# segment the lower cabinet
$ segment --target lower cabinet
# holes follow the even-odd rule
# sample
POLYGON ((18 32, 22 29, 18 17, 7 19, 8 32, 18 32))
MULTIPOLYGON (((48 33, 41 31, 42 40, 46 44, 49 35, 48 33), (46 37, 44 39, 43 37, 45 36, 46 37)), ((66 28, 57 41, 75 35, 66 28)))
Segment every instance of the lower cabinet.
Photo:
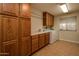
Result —
POLYGON ((29 36, 25 37, 24 37, 21 39, 20 46, 21 51, 20 49, 21 55, 25 56, 26 54, 26 56, 31 54, 31 37, 29 36))
POLYGON ((49 33, 44 33, 42 34, 32 35, 32 53, 33 53, 39 49, 43 47, 49 43, 49 33))
POLYGON ((32 53, 38 50, 38 35, 33 35, 32 38, 32 53))
POLYGON ((45 45, 49 44, 49 37, 50 39, 49 35, 51 35, 49 33, 45 33, 45 45))
POLYGON ((42 48, 45 44, 45 34, 39 34, 39 40, 38 44, 39 48, 42 48))
POLYGON ((5 55, 12 56, 17 56, 18 54, 18 48, 17 41, 16 40, 12 40, 12 41, 3 42, 2 45, 2 54, 0 55, 4 55, 5 57, 5 55))

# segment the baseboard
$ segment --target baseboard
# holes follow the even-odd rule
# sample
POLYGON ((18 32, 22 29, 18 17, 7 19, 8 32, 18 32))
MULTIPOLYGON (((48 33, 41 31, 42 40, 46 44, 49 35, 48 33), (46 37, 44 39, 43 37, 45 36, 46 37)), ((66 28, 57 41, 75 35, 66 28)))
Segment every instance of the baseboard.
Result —
POLYGON ((79 42, 77 41, 65 40, 61 39, 61 40, 70 42, 74 43, 78 43, 79 45, 79 42))

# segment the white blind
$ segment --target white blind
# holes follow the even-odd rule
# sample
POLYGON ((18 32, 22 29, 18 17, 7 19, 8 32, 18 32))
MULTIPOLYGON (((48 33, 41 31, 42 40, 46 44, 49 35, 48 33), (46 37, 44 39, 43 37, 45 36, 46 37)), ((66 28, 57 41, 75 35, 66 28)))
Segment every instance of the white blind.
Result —
POLYGON ((76 16, 72 16, 74 17, 69 17, 61 18, 60 21, 60 30, 76 30, 76 16))

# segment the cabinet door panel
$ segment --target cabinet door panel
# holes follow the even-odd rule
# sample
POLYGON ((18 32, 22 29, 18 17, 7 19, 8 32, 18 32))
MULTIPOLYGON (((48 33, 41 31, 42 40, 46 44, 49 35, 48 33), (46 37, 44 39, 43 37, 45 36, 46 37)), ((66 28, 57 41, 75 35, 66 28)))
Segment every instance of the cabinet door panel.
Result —
POLYGON ((1 41, 8 41, 18 39, 18 19, 16 18, 5 16, 4 15, 2 19, 3 21, 3 40, 1 41))
POLYGON ((45 33, 45 44, 46 46, 49 42, 50 37, 49 36, 50 34, 49 33, 45 33))
POLYGON ((23 37, 21 41, 21 55, 30 55, 31 53, 31 38, 29 37, 23 37))
POLYGON ((30 4, 26 3, 27 4, 20 4, 20 16, 22 17, 29 18, 30 16, 30 4))
POLYGON ((2 7, 3 5, 2 13, 13 15, 18 15, 19 13, 19 4, 17 3, 3 3, 2 7))
POLYGON ((0 3, 0 14, 2 11, 2 3, 0 3))
POLYGON ((49 37, 47 36, 46 35, 45 44, 48 44, 49 42, 49 37))
POLYGON ((46 46, 49 42, 49 33, 45 33, 45 44, 46 46))
POLYGON ((45 38, 44 34, 40 35, 39 36, 39 48, 43 47, 45 44, 45 38))
POLYGON ((51 27, 54 26, 54 16, 47 12, 44 12, 43 15, 43 26, 51 27))
POLYGON ((38 51, 38 36, 34 36, 36 37, 32 37, 32 53, 36 51, 37 49, 38 51))
POLYGON ((0 54, 1 52, 1 46, 2 34, 2 17, 0 15, 0 54))
POLYGON ((31 53, 31 44, 30 31, 31 30, 30 26, 31 28, 30 23, 30 19, 28 18, 20 18, 20 31, 21 29, 20 36, 21 39, 20 42, 21 47, 20 45, 21 49, 21 55, 30 55, 31 53))
POLYGON ((9 55, 14 56, 18 55, 18 48, 17 41, 6 41, 8 42, 3 42, 2 45, 2 51, 3 55, 6 55, 11 56, 9 55))
POLYGON ((25 37, 31 34, 30 33, 31 28, 29 27, 31 27, 30 23, 30 19, 29 18, 23 19, 22 17, 20 21, 21 23, 21 33, 22 37, 25 37))

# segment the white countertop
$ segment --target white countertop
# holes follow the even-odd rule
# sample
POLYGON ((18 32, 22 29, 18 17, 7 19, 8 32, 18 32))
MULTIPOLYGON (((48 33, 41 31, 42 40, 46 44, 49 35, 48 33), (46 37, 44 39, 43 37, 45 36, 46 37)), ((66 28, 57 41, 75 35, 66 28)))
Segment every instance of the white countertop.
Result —
POLYGON ((45 31, 38 32, 34 33, 31 33, 31 35, 35 35, 45 33, 53 31, 54 30, 47 30, 45 31))

